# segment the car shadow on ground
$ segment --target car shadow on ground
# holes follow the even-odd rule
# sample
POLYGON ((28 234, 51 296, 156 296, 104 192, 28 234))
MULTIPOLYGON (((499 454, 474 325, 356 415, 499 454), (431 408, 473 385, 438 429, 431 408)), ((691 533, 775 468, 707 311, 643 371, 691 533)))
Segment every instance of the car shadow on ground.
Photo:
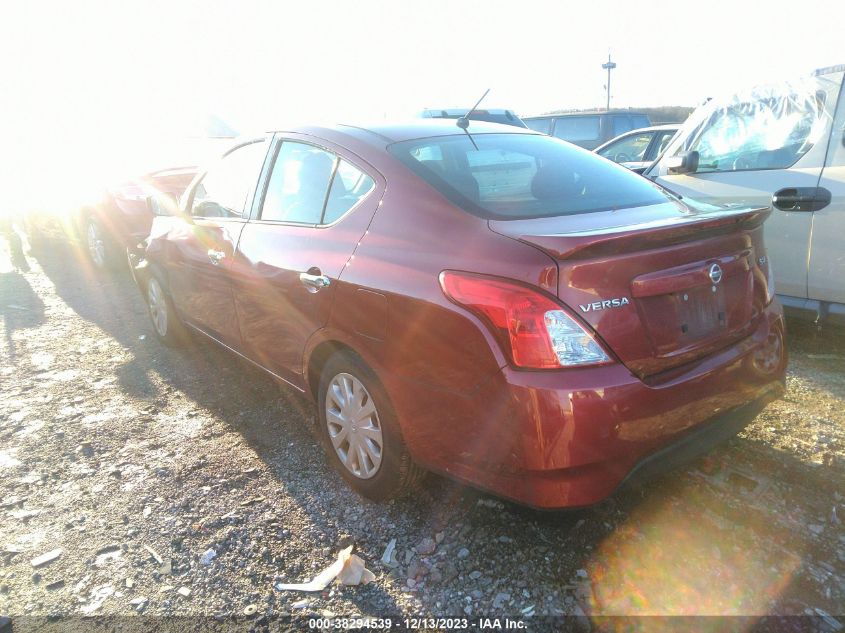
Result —
MULTIPOLYGON (((294 500, 330 542, 347 533, 362 547, 372 567, 384 548, 385 535, 368 536, 368 524, 379 518, 401 539, 400 567, 407 568, 405 557, 422 538, 444 532, 470 550, 469 565, 487 576, 508 576, 499 558, 535 574, 538 583, 574 592, 586 613, 647 612, 656 605, 683 613, 695 606, 697 613, 766 613, 780 597, 805 592, 807 583, 824 592, 824 560, 834 555, 826 501, 842 483, 841 473, 814 467, 762 442, 739 436, 687 468, 632 489, 627 487, 594 508, 564 512, 540 512, 502 501, 459 484, 431 475, 414 495, 386 504, 374 504, 350 493, 342 479, 327 464, 314 431, 314 406, 295 391, 281 387, 263 372, 197 336, 186 350, 169 350, 155 340, 143 302, 127 271, 96 275, 83 266, 76 268, 55 253, 39 257, 39 264, 55 286, 57 294, 69 307, 119 342, 132 357, 115 370, 119 385, 128 397, 163 406, 168 394, 176 391, 214 415, 247 443, 285 492, 294 500)), ((396 611, 392 597, 381 588, 372 586, 352 597, 363 610, 396 611)), ((404 586, 404 576, 393 579, 404 586)), ((449 557, 460 557, 455 548, 449 557)))

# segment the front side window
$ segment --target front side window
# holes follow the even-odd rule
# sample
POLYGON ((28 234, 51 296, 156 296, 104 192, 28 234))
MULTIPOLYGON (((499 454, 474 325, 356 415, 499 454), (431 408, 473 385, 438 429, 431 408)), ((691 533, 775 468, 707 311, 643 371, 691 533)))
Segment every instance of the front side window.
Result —
POLYGON ((566 141, 574 142, 594 141, 600 139, 600 115, 592 116, 571 116, 559 118, 555 120, 553 136, 566 141))
POLYGON ((452 202, 471 213, 490 219, 515 219, 560 216, 664 203, 671 199, 655 185, 637 175, 552 137, 529 134, 473 134, 471 139, 464 134, 400 142, 388 147, 392 154, 452 202), (417 157, 440 155, 442 160, 424 160, 417 157))
POLYGON ((645 153, 651 141, 653 133, 649 132, 648 133, 632 134, 609 145, 597 153, 598 154, 615 162, 619 163, 643 161, 645 153))
POLYGON ((195 187, 191 207, 191 216, 203 218, 242 218, 246 201, 256 184, 266 152, 266 144, 263 140, 239 147, 228 153, 218 162, 212 166, 195 187))
POLYGON ((826 124, 823 92, 814 90, 785 90, 781 89, 758 89, 755 93, 738 97, 722 105, 715 106, 703 124, 685 145, 684 149, 699 151, 698 173, 713 172, 786 168, 791 166, 821 138, 826 124))

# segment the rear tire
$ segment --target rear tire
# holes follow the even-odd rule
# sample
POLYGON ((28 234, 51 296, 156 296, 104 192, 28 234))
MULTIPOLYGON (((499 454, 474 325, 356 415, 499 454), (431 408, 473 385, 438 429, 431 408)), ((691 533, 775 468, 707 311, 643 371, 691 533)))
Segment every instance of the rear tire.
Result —
POLYGON ((188 336, 187 330, 176 313, 171 299, 160 280, 154 275, 149 278, 146 289, 147 308, 155 334, 160 341, 170 347, 180 347, 186 344, 188 336))
POLYGON ((413 462, 404 442, 395 412, 384 388, 371 369, 360 359, 350 353, 336 353, 328 361, 323 369, 318 389, 318 409, 319 429, 329 460, 353 488, 362 495, 375 501, 382 501, 407 493, 421 480, 426 472, 413 462))

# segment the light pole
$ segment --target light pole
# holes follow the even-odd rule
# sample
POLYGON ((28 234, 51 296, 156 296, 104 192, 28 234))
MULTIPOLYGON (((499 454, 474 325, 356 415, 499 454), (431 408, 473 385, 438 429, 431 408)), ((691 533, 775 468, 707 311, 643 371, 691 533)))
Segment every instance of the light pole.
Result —
POLYGON ((608 53, 608 59, 607 63, 602 64, 602 68, 607 70, 607 104, 606 108, 609 112, 610 107, 611 89, 611 70, 615 69, 617 65, 611 61, 611 57, 608 53))

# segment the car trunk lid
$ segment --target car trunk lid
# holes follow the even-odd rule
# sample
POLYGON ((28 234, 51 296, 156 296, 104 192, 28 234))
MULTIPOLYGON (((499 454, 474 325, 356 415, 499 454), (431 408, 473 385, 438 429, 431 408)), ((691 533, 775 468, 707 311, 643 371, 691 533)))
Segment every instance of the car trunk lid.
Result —
POLYGON ((559 270, 558 297, 591 326, 622 362, 643 379, 704 357, 751 333, 765 303, 765 290, 758 292, 759 269, 754 261, 762 247, 761 229, 770 209, 728 209, 709 206, 695 209, 674 202, 633 209, 549 218, 508 221, 490 221, 491 229, 542 249, 557 261, 559 270))

